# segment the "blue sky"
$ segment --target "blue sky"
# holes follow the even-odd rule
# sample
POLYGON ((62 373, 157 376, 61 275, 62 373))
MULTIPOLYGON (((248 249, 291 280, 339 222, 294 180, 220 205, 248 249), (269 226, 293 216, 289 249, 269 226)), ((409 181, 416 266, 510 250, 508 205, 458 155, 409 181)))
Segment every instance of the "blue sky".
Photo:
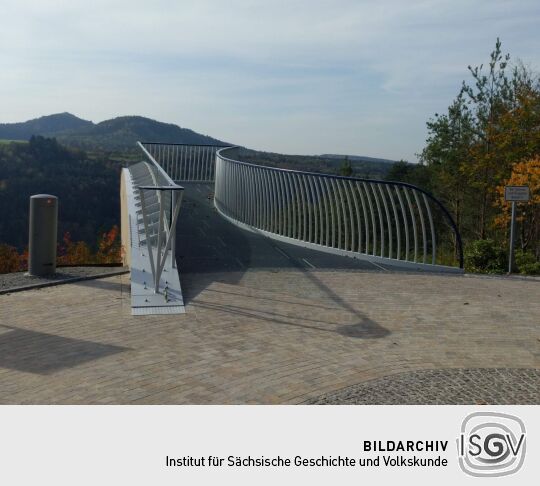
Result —
POLYGON ((540 71, 540 2, 503 0, 401 1, 299 0, 147 1, 3 0, 0 36, 0 122, 22 121, 46 114, 67 111, 96 122, 121 115, 136 114, 176 124, 235 143, 263 150, 300 154, 345 153, 414 161, 426 138, 425 121, 435 113, 444 111, 458 92, 462 79, 468 79, 467 65, 485 64, 498 36, 502 41, 504 51, 540 71))

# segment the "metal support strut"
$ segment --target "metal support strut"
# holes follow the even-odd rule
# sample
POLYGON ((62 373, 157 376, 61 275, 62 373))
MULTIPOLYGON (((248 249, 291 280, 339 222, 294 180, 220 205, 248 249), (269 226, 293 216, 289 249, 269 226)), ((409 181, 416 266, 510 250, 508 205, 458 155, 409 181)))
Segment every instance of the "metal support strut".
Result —
POLYGON ((160 293, 160 280, 167 257, 170 248, 173 253, 173 261, 174 259, 175 235, 177 221, 183 193, 183 187, 179 186, 138 186, 140 197, 143 221, 146 239, 146 244, 154 285, 154 294, 160 293), (159 204, 159 213, 157 239, 156 249, 154 255, 154 246, 152 242, 153 235, 151 234, 148 213, 148 207, 145 195, 147 191, 156 191, 156 193, 161 193, 158 198, 159 204), (162 197, 162 191, 170 191, 172 196, 172 201, 171 222, 167 226, 165 223, 165 203, 166 198, 162 197), (165 230, 166 226, 170 227, 168 231, 165 230))

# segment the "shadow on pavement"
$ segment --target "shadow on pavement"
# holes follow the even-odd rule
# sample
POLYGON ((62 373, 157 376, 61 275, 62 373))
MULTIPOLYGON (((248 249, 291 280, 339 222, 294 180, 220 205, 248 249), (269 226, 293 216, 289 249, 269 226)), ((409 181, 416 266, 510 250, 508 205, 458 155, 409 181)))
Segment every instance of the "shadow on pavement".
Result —
POLYGON ((235 306, 195 302, 197 295, 219 279, 223 282, 232 285, 239 284, 246 271, 267 270, 298 270, 298 278, 306 278, 337 305, 353 315, 358 322, 349 326, 341 326, 332 331, 350 337, 367 339, 384 337, 389 334, 388 330, 382 327, 352 307, 317 278, 311 270, 316 269, 385 271, 381 268, 365 261, 320 252, 272 240, 261 234, 240 229, 223 218, 215 209, 213 203, 213 184, 187 183, 180 182, 185 188, 183 204, 178 222, 176 254, 185 302, 217 309, 246 317, 257 317, 268 321, 325 331, 330 330, 314 325, 318 321, 297 317, 309 324, 298 324, 285 319, 277 312, 262 318, 260 314, 235 306))
POLYGON ((42 375, 48 375, 63 369, 69 368, 129 350, 129 348, 70 338, 7 326, 0 326, 0 367, 42 375))

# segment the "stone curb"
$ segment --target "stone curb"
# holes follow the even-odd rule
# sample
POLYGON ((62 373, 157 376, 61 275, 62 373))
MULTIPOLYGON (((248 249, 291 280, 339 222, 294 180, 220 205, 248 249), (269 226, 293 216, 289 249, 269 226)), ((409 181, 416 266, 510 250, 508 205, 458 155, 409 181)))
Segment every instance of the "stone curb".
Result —
POLYGON ((8 294, 30 290, 56 286, 64 284, 73 283, 81 281, 90 280, 109 277, 121 275, 126 274, 131 272, 125 269, 119 271, 103 273, 94 275, 74 277, 66 279, 46 282, 10 288, 8 289, 0 289, 0 295, 8 294))

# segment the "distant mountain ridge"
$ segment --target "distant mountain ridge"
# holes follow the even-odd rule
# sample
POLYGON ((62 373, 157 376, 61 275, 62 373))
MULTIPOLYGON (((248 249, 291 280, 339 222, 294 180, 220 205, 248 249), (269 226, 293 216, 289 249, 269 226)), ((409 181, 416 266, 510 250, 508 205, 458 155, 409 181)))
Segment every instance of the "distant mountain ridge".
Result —
POLYGON ((394 164, 398 161, 387 159, 370 157, 366 156, 349 155, 331 154, 323 154, 318 157, 329 159, 336 159, 343 160, 347 158, 352 162, 364 162, 383 163, 394 164))
POLYGON ((84 149, 98 149, 115 151, 134 150, 137 141, 170 142, 192 144, 224 144, 224 142, 209 136, 200 134, 192 130, 175 125, 161 122, 140 116, 123 116, 96 123, 79 118, 72 114, 66 112, 46 116, 20 123, 8 123, 0 124, 0 139, 19 140, 27 140, 33 135, 39 135, 54 138, 66 145, 84 149))
POLYGON ((42 135, 56 133, 60 133, 65 131, 74 130, 90 127, 94 125, 92 122, 81 119, 69 113, 65 112, 41 117, 24 122, 16 123, 4 123, 0 124, 0 138, 14 140, 27 140, 33 135, 42 135))
MULTIPOLYGON (((253 150, 242 147, 236 147, 232 152, 228 152, 228 156, 241 161, 264 166, 319 173, 343 175, 342 170, 344 162, 345 156, 337 155, 315 155, 311 156, 307 155, 291 155, 253 150)), ((368 157, 354 156, 348 156, 350 161, 352 171, 351 176, 365 178, 385 179, 386 175, 393 165, 386 159, 376 159, 368 157)))

